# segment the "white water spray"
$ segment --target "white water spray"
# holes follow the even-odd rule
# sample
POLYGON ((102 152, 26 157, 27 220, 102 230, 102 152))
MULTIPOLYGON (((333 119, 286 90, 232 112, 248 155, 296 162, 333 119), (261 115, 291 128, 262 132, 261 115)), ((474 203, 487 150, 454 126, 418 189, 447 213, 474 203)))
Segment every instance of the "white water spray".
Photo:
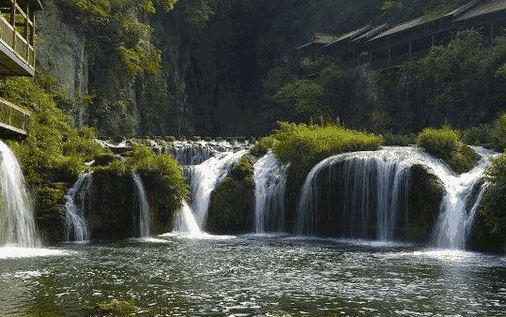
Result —
POLYGON ((66 233, 67 241, 73 240, 82 242, 90 239, 90 233, 87 222, 84 215, 86 197, 93 181, 92 172, 84 172, 79 175, 77 182, 69 190, 65 196, 66 224, 66 233))
POLYGON ((416 149, 407 147, 391 147, 376 151, 353 152, 334 156, 321 162, 313 168, 306 179, 301 195, 297 210, 297 217, 296 232, 300 235, 316 235, 319 230, 319 216, 323 203, 320 199, 321 190, 326 190, 328 196, 340 195, 340 206, 332 206, 332 211, 339 210, 339 228, 335 228, 341 235, 348 238, 374 238, 381 241, 391 241, 395 239, 395 227, 401 206, 400 202, 406 197, 410 182, 410 168, 413 164, 425 160, 423 154, 416 149), (371 223, 376 223, 376 231, 373 237, 370 236, 371 223), (334 168, 338 168, 337 174, 334 168))
POLYGON ((192 166, 189 170, 189 175, 191 184, 192 200, 191 206, 198 225, 202 231, 206 223, 211 193, 219 183, 227 174, 234 164, 248 152, 245 149, 234 153, 230 152, 221 153, 218 155, 209 159, 200 165, 192 166))
POLYGON ((473 190, 483 179, 484 174, 486 170, 490 165, 490 160, 496 153, 475 146, 474 150, 480 155, 481 159, 479 163, 470 171, 461 175, 455 175, 446 171, 443 173, 436 173, 444 182, 446 189, 446 193, 440 207, 440 215, 435 233, 437 246, 441 248, 460 249, 464 249, 466 245, 466 240, 469 230, 473 223, 475 214, 480 205, 484 193, 486 188, 486 184, 482 184, 474 203, 470 200, 473 199, 473 190), (472 203, 471 210, 468 209, 472 203))
POLYGON ((9 245, 13 245, 31 248, 40 246, 41 244, 37 234, 32 208, 28 194, 25 187, 23 175, 19 163, 14 154, 4 142, 0 141, 0 187, 1 192, 0 217, 0 246, 9 245))
POLYGON ((199 227, 199 226, 194 216, 190 207, 185 200, 182 207, 176 215, 175 228, 173 232, 186 235, 190 237, 201 237, 203 234, 199 227))
POLYGON ((288 166, 284 166, 279 163, 273 153, 270 152, 255 163, 254 168, 255 196, 255 227, 256 233, 274 232, 281 232, 285 230, 285 192, 288 166))
POLYGON ((147 200, 146 195, 145 189, 141 178, 139 174, 135 172, 132 173, 135 187, 137 192, 139 207, 139 233, 141 238, 149 237, 151 233, 151 216, 149 204, 147 200))

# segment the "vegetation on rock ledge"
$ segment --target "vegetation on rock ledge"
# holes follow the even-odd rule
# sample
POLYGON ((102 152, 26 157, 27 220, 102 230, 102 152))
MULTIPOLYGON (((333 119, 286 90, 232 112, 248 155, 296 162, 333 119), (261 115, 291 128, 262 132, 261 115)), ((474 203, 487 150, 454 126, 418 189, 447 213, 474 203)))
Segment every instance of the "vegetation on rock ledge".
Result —
POLYGON ((473 150, 462 141, 461 134, 458 130, 455 130, 448 127, 444 127, 440 129, 430 128, 425 129, 418 135, 417 144, 430 154, 445 161, 454 171, 460 174, 469 171, 477 164, 479 157, 473 150))

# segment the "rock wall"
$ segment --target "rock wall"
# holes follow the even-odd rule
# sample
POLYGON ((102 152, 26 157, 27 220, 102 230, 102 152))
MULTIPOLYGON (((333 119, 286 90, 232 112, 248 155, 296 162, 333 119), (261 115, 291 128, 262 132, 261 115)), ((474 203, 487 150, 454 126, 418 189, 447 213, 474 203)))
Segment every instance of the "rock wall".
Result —
POLYGON ((76 125, 81 125, 85 123, 87 119, 86 111, 83 109, 78 101, 82 97, 88 95, 88 80, 89 82, 88 55, 86 49, 86 39, 82 33, 75 27, 65 22, 61 12, 54 2, 50 0, 44 3, 44 10, 37 13, 37 66, 46 71, 58 80, 61 85, 65 88, 75 103, 71 110, 71 115, 76 125))

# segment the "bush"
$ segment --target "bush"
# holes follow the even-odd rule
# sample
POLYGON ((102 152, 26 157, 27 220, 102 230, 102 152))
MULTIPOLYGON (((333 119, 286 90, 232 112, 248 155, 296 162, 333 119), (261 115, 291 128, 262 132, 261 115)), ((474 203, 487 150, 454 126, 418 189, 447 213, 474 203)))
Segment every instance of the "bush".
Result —
POLYGON ((376 150, 383 144, 383 137, 368 133, 351 130, 338 125, 327 125, 323 126, 300 124, 280 123, 279 129, 275 131, 272 136, 276 141, 273 145, 273 150, 280 161, 284 163, 296 163, 301 166, 303 170, 307 170, 323 159, 336 154, 347 152, 370 150, 376 150))
POLYGON ((497 140, 498 144, 501 148, 503 151, 506 147, 506 114, 503 114, 496 120, 495 125, 495 133, 497 140))
POLYGON ((178 210, 182 205, 182 201, 188 197, 188 189, 187 184, 181 169, 177 161, 169 155, 165 154, 155 154, 152 149, 148 147, 134 146, 129 156, 124 164, 128 170, 138 170, 142 176, 142 174, 156 174, 160 180, 160 184, 157 184, 166 190, 166 194, 161 198, 165 199, 173 211, 178 210))
POLYGON ((479 159, 479 156, 468 146, 462 141, 461 134, 458 130, 451 129, 450 127, 444 127, 440 129, 430 128, 425 129, 417 136, 417 144, 430 154, 445 161, 456 173, 463 173, 469 171, 475 166, 479 159))
POLYGON ((329 115, 329 110, 321 104, 321 99, 324 94, 324 90, 322 86, 309 80, 297 80, 287 84, 278 91, 274 98, 276 102, 284 107, 295 110, 294 111, 306 119, 314 116, 329 115))
POLYGON ((506 154, 504 154, 493 160, 492 166, 487 172, 487 180, 490 184, 483 199, 482 205, 479 211, 475 230, 477 234, 475 238, 476 240, 477 249, 485 251, 503 251, 506 244, 506 204, 504 200, 506 196, 506 154))

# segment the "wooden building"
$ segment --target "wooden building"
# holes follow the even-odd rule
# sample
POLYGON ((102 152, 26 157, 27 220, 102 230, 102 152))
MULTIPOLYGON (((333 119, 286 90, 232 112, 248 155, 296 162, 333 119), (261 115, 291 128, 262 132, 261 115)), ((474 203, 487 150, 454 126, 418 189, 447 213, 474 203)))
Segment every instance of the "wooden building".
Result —
MULTIPOLYGON (((39 0, 0 0, 0 76, 28 76, 33 77, 35 74, 35 51, 34 47, 35 31, 35 12, 44 8, 39 0)), ((0 98, 0 137, 5 138, 21 138, 27 135, 30 116, 30 112, 19 107, 6 100, 0 98)))
POLYGON ((447 13, 439 16, 424 16, 393 26, 384 25, 374 26, 369 25, 354 31, 344 34, 336 40, 321 46, 313 46, 316 50, 309 55, 305 50, 309 43, 298 48, 301 55, 314 57, 321 55, 329 56, 348 66, 353 66, 370 63, 373 68, 385 68, 397 66, 408 60, 423 56, 428 53, 432 46, 446 44, 460 31, 468 29, 477 29, 488 37, 490 45, 496 36, 500 35, 506 26, 506 0, 474 0, 447 13))

